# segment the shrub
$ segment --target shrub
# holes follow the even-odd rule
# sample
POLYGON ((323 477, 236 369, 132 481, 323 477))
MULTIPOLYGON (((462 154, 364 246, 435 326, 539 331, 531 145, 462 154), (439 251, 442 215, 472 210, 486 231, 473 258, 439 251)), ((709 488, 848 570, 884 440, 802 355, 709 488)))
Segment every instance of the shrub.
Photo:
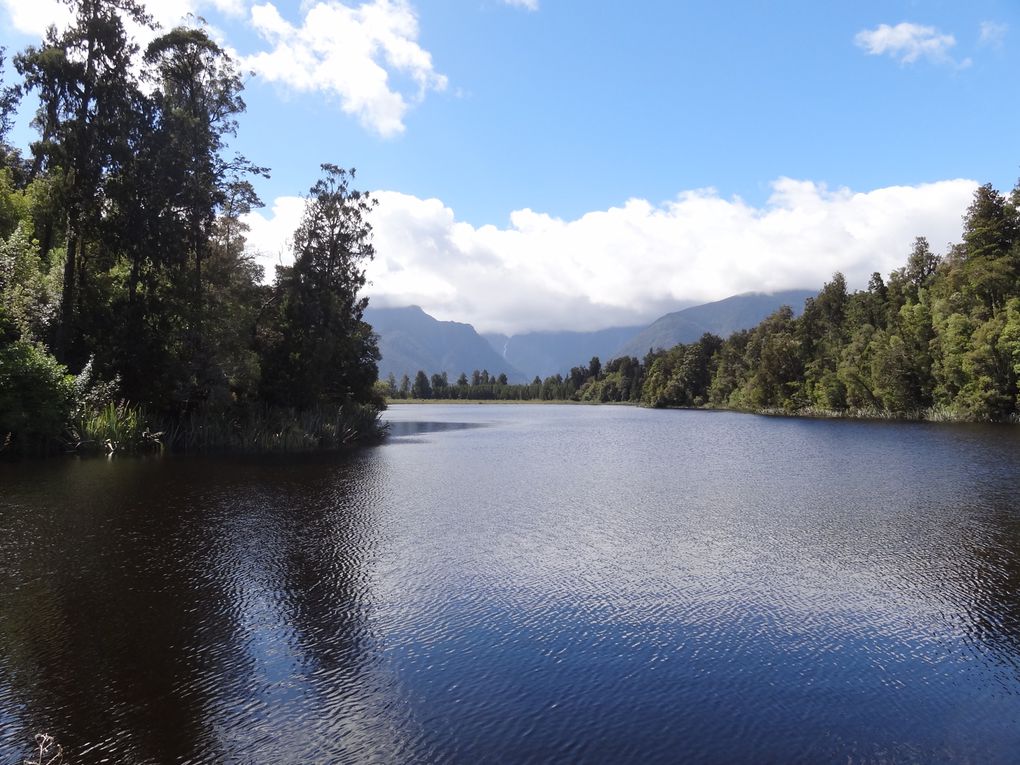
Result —
POLYGON ((28 340, 20 339, 0 345, 0 451, 22 453, 51 451, 57 447, 71 411, 74 379, 46 350, 42 345, 28 340))

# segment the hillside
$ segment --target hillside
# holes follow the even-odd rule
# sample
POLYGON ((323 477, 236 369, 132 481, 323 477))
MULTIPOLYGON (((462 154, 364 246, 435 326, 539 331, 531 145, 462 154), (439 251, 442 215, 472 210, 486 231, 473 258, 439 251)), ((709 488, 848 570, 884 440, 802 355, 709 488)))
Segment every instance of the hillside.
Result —
POLYGON ((370 306, 365 313, 365 320, 372 325, 379 338, 379 346, 382 358, 379 364, 379 378, 384 379, 391 373, 399 380, 404 373, 413 378, 418 370, 425 370, 428 374, 446 372, 453 381, 462 372, 469 374, 474 370, 488 370, 493 376, 504 372, 512 382, 524 382, 524 375, 494 351, 490 344, 468 324, 438 320, 428 315, 418 306, 395 308, 375 308, 370 306))
POLYGON ((764 293, 745 293, 714 302, 691 307, 664 315, 615 349, 611 356, 616 357, 626 355, 642 358, 651 349, 668 349, 678 344, 694 342, 707 332, 726 338, 734 332, 753 327, 784 304, 792 307, 796 316, 803 312, 805 299, 816 294, 814 290, 788 290, 770 294, 764 293))
POLYGON ((573 366, 586 365, 594 355, 605 361, 614 355, 614 351, 641 330, 641 327, 614 327, 598 331, 588 332, 534 332, 509 337, 501 334, 488 334, 482 335, 506 360, 530 378, 537 375, 543 378, 560 373, 564 373, 573 366))

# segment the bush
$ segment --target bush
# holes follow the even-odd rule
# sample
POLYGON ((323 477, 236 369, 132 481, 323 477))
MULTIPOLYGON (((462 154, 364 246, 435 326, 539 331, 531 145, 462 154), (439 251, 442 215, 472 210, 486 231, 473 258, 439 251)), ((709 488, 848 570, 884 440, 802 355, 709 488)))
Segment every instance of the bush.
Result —
POLYGON ((71 410, 74 378, 38 343, 20 339, 0 345, 0 451, 23 453, 51 451, 58 446, 71 410))

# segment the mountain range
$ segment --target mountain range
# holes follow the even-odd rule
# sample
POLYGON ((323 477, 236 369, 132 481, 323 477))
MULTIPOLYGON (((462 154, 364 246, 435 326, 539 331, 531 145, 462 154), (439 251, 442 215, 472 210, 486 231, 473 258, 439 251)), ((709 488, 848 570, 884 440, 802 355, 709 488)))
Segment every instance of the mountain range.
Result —
POLYGON ((452 383, 462 371, 470 375, 472 371, 485 369, 493 375, 505 373, 511 382, 528 382, 532 379, 510 365, 470 324, 435 319, 417 306, 393 308, 376 308, 368 306, 363 317, 373 327, 379 338, 379 346, 382 357, 379 366, 379 378, 384 379, 391 373, 399 380, 406 373, 412 380, 419 369, 429 374, 446 372, 452 383))
POLYGON ((746 293, 666 314, 645 327, 616 327, 590 332, 533 332, 510 336, 494 333, 481 335, 469 324, 435 319, 417 306, 394 308, 367 308, 364 319, 377 331, 382 358, 379 365, 380 379, 392 374, 399 380, 405 374, 412 378, 421 369, 429 374, 446 372, 452 382, 463 372, 469 375, 475 370, 487 370, 493 377, 503 372, 511 382, 526 382, 534 378, 566 373, 572 367, 587 364, 594 355, 604 361, 625 355, 641 358, 651 349, 670 348, 678 344, 693 342, 707 332, 726 337, 739 330, 751 328, 783 305, 789 305, 797 315, 802 313, 805 299, 817 294, 810 290, 789 290, 773 293, 746 293))
POLYGON ((644 328, 638 327, 616 327, 590 332, 535 332, 511 336, 487 333, 482 335, 502 357, 516 368, 525 371, 530 381, 535 375, 543 378, 567 371, 570 367, 588 363, 594 355, 605 361, 619 355, 616 351, 644 328))
POLYGON ((816 295, 816 291, 806 290, 790 290, 771 293, 746 293, 666 314, 635 334, 615 349, 614 356, 628 355, 641 358, 651 349, 668 349, 678 344, 694 342, 707 332, 725 338, 740 330, 752 328, 783 305, 789 305, 797 316, 802 313, 805 300, 816 295))

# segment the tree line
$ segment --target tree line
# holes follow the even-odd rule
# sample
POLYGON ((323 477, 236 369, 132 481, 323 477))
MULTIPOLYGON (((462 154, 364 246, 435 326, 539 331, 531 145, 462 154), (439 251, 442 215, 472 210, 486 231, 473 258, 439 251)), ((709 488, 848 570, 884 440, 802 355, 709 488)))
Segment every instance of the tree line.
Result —
POLYGON ((1017 381, 1020 374, 1020 183, 1007 197, 988 184, 978 187, 963 219, 963 239, 938 256, 923 237, 917 237, 904 265, 886 277, 873 273, 867 288, 849 293, 844 277, 839 273, 805 304, 804 313, 796 318, 788 307, 778 311, 751 330, 739 332, 725 340, 710 335, 654 356, 644 388, 643 401, 650 406, 711 406, 753 411, 772 410, 794 413, 823 413, 989 421, 1016 421, 1020 412, 1017 381))
POLYGON ((695 342, 651 351, 642 359, 622 357, 601 365, 597 357, 563 377, 558 375, 526 385, 468 384, 463 374, 454 386, 439 385, 420 371, 413 384, 405 379, 398 387, 390 380, 383 392, 390 397, 494 398, 638 403, 652 407, 707 407, 761 412, 1015 422, 1020 418, 1020 183, 1006 196, 988 184, 978 187, 964 216, 962 242, 951 245, 945 255, 936 254, 923 236, 916 239, 904 265, 884 277, 874 272, 866 289, 849 292, 844 276, 838 272, 805 306, 799 317, 787 305, 752 328, 723 339, 708 333, 695 342))
POLYGON ((343 442, 374 433, 382 402, 374 390, 379 352, 370 326, 363 321, 364 263, 374 255, 367 216, 374 200, 353 187, 354 172, 329 164, 309 192, 304 218, 293 237, 293 266, 278 268, 272 284, 264 284, 262 269, 245 251, 244 214, 261 205, 252 182, 269 171, 228 148, 244 109, 243 80, 234 62, 199 22, 160 33, 142 50, 127 33, 127 22, 152 28, 152 20, 134 0, 69 0, 73 18, 66 30, 49 29, 43 41, 13 56, 20 82, 0 86, 0 448, 20 452, 100 444, 106 448, 146 442, 191 447, 272 448, 343 442), (19 102, 34 97, 36 139, 25 157, 6 140, 19 102))
POLYGON ((509 383, 505 372, 493 377, 487 370, 474 370, 470 377, 463 372, 452 384, 446 372, 429 375, 420 369, 413 380, 406 373, 398 383, 393 373, 377 383, 377 391, 386 398, 396 400, 412 399, 534 401, 640 402, 643 368, 639 360, 629 357, 622 357, 609 362, 604 370, 599 358, 595 356, 588 363, 573 367, 567 375, 556 374, 542 379, 536 375, 531 383, 509 383))

